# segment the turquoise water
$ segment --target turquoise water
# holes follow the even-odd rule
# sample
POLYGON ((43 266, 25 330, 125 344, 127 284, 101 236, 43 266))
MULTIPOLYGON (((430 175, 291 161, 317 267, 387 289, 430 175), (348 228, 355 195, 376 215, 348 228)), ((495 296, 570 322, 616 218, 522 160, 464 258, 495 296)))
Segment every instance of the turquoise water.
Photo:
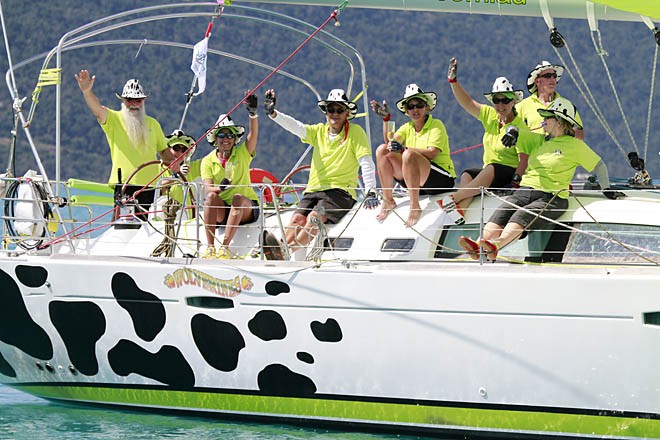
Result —
POLYGON ((12 389, 0 384, 0 439, 150 439, 234 439, 239 440, 258 439, 267 440, 271 439, 362 440, 387 439, 414 440, 421 437, 389 435, 306 429, 302 428, 278 425, 224 422, 216 420, 168 415, 156 415, 147 413, 101 409, 94 407, 71 406, 49 402, 12 389))

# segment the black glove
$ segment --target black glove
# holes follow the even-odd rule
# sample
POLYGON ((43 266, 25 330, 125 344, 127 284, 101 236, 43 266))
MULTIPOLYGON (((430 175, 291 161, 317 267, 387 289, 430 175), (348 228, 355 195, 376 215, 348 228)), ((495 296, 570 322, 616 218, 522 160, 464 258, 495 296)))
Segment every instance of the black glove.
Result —
POLYGON ((376 114, 380 117, 385 121, 389 121, 391 116, 389 108, 386 101, 384 99, 381 104, 375 101, 371 101, 372 108, 376 114))
POLYGON ((264 108, 267 114, 267 115, 272 116, 275 110, 276 102, 276 94, 274 90, 270 89, 271 90, 266 91, 265 95, 264 104, 264 108))
POLYGON ((373 209, 379 206, 380 202, 376 194, 373 190, 368 192, 364 200, 363 204, 364 208, 369 209, 373 209))
MULTIPOLYGON (((258 100, 257 96, 253 94, 246 97, 244 103, 246 109, 247 109, 249 116, 254 116, 257 114, 258 100)), ((247 91, 246 94, 248 93, 247 91)))
POLYGON ((404 148, 402 144, 395 140, 391 140, 390 143, 390 151, 393 152, 402 152, 404 148))
POLYGON ((516 145, 519 134, 519 130, 517 126, 510 125, 506 128, 506 132, 503 136, 501 140, 502 144, 506 147, 509 148, 516 145))
POLYGON ((229 179, 225 178, 223 178, 220 183, 219 186, 220 192, 225 191, 227 188, 231 183, 231 182, 229 179))
POLYGON ((457 77, 458 63, 456 58, 452 57, 450 60, 449 64, 447 77, 449 82, 452 83, 457 81, 457 77))
POLYGON ((602 191, 602 192, 608 199, 615 200, 619 198, 627 197, 626 196, 626 194, 620 191, 612 190, 611 188, 607 188, 602 191))

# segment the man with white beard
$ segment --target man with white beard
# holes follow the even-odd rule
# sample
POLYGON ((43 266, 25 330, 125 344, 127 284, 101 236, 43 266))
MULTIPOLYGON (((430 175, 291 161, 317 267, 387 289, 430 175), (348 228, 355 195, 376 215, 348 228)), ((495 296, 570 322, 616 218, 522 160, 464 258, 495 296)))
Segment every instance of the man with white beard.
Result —
MULTIPOLYGON (((115 195, 119 192, 123 184, 141 164, 155 160, 158 154, 165 164, 169 164, 175 158, 167 146, 167 141, 160 125, 156 119, 146 115, 145 105, 146 95, 137 79, 131 79, 126 82, 121 95, 115 94, 122 101, 121 110, 113 110, 102 105, 93 91, 95 76, 90 76, 89 71, 83 69, 75 76, 86 103, 104 131, 111 152, 112 168, 108 184, 115 187, 115 195)), ((125 194, 130 195, 147 186, 155 184, 154 180, 160 171, 158 163, 143 168, 136 172, 127 186, 125 194)), ((146 212, 153 201, 154 189, 146 189, 135 196, 141 208, 146 212)), ((178 163, 171 167, 173 172, 178 172, 178 163)))

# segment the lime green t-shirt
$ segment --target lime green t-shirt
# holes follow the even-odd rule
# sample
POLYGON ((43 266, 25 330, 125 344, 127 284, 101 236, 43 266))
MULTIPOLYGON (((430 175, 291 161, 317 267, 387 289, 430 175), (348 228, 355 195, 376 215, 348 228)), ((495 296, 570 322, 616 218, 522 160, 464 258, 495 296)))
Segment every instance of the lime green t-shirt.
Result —
MULTIPOLYGON (((535 133, 542 134, 545 132, 541 126, 544 118, 539 114, 537 110, 542 108, 547 109, 560 97, 559 93, 555 91, 555 98, 553 101, 546 105, 540 101, 536 93, 529 96, 517 104, 516 103, 516 108, 520 117, 530 129, 535 133)), ((582 127, 583 125, 580 115, 576 111, 576 120, 582 127)))
MULTIPOLYGON (((254 157, 248 151, 244 143, 233 147, 228 162, 233 163, 233 171, 232 186, 220 193, 220 197, 227 205, 231 204, 232 199, 235 194, 240 194, 251 200, 258 200, 258 197, 252 187, 242 185, 250 185, 250 165, 254 157)), ((203 180, 211 179, 215 185, 220 183, 225 176, 225 169, 217 156, 216 150, 214 150, 202 159, 201 168, 201 176, 203 180)))
POLYGON ((448 137, 445 127, 441 120, 435 119, 430 114, 421 131, 418 134, 415 129, 414 122, 410 121, 403 125, 397 130, 396 134, 406 148, 421 149, 425 149, 429 147, 433 147, 439 150, 432 162, 451 174, 452 177, 456 178, 453 162, 450 156, 450 151, 448 137))
POLYGON ((518 154, 523 153, 529 155, 536 145, 531 141, 529 136, 519 134, 518 141, 515 146, 509 148, 504 146, 501 141, 502 137, 506 132, 506 128, 511 125, 515 126, 519 128, 519 133, 525 132, 529 132, 528 128, 520 117, 516 116, 512 122, 503 126, 500 126, 497 112, 494 108, 487 105, 482 105, 479 114, 479 119, 484 127, 483 144, 484 148, 483 161, 483 166, 494 163, 516 168, 519 162, 518 154))
MULTIPOLYGON (((520 185, 548 192, 558 192, 558 196, 565 199, 568 197, 568 189, 577 167, 581 166, 588 171, 592 171, 601 159, 589 146, 582 141, 571 136, 561 136, 544 142, 530 155, 528 166, 520 185)), ((538 138, 543 138, 539 135, 534 135, 538 138)))
MULTIPOLYGON (((157 153, 167 148, 166 139, 160 125, 154 118, 147 116, 146 121, 148 132, 148 145, 144 148, 134 147, 129 140, 120 111, 107 109, 107 116, 105 124, 100 124, 105 134, 110 149, 112 161, 112 169, 108 182, 110 186, 118 183, 118 169, 121 169, 121 178, 123 184, 140 164, 158 159, 157 153)), ((130 185, 147 185, 158 175, 160 168, 158 164, 153 164, 142 169, 129 181, 130 185)))
POLYGON ((330 189, 341 189, 347 191, 355 200, 358 180, 359 159, 365 156, 371 156, 371 148, 364 130, 361 126, 353 123, 348 124, 348 134, 344 129, 330 141, 329 134, 329 123, 321 123, 313 125, 305 125, 307 135, 300 141, 314 146, 308 183, 304 193, 323 191, 330 189))

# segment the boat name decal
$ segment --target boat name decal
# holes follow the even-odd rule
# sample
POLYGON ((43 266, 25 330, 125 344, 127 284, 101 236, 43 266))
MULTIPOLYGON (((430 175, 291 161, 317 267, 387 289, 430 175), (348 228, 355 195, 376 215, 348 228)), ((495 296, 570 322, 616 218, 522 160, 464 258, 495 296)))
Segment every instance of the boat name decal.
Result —
POLYGON ((250 277, 246 276, 241 277, 237 276, 232 279, 225 280, 216 278, 208 274, 198 270, 186 268, 181 268, 165 276, 164 281, 165 286, 171 289, 181 287, 182 285, 193 286, 197 286, 223 297, 234 297, 240 294, 243 290, 250 291, 254 285, 250 277))

